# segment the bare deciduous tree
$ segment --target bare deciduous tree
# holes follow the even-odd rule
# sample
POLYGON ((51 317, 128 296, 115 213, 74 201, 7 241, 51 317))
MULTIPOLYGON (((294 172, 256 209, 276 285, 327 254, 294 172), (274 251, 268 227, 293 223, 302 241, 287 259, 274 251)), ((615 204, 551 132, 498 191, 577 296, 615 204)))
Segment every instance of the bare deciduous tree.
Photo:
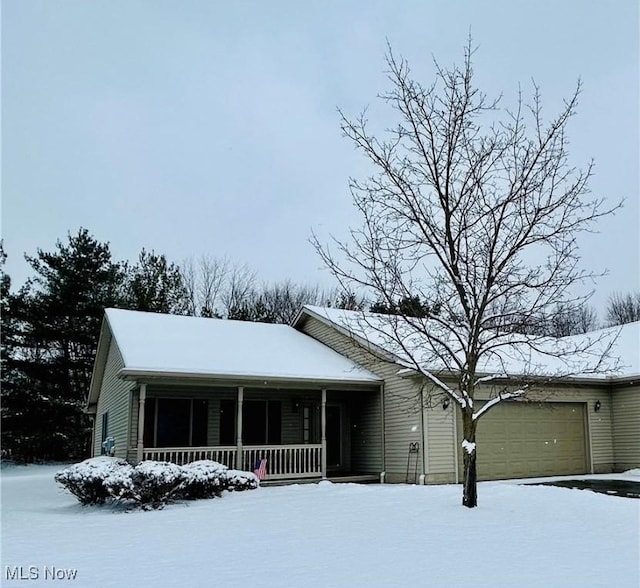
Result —
POLYGON ((215 257, 208 255, 201 255, 195 262, 193 258, 185 259, 180 267, 188 313, 195 316, 224 318, 263 322, 290 323, 303 305, 330 305, 333 300, 339 300, 337 291, 325 291, 318 286, 296 284, 288 280, 280 283, 257 285, 256 273, 245 264, 235 264, 225 257, 215 257))
POLYGON ((255 291, 256 273, 245 264, 232 266, 228 273, 224 290, 222 293, 221 298, 226 317, 231 319, 238 318, 244 318, 245 310, 247 304, 255 291))
POLYGON ((640 321, 640 292, 623 294, 616 291, 608 300, 606 314, 606 323, 610 326, 620 325, 636 321, 640 321))
POLYGON ((199 260, 200 276, 198 291, 200 303, 200 312, 201 316, 214 317, 217 313, 216 309, 222 293, 224 289, 227 276, 230 270, 230 264, 228 258, 217 258, 206 255, 202 255, 199 260))
POLYGON ((548 334, 554 337, 562 337, 586 333, 597 329, 599 325, 596 311, 590 306, 585 304, 581 306, 566 308, 562 305, 557 306, 554 312, 547 320, 547 330, 544 334, 548 334))
POLYGON ((436 63, 436 82, 426 87, 413 79, 406 61, 387 53, 389 92, 380 97, 395 111, 397 119, 384 136, 371 132, 364 114, 352 120, 342 113, 342 130, 371 163, 375 173, 365 180, 351 179, 350 187, 353 200, 363 219, 362 226, 351 230, 349 242, 334 241, 334 247, 324 246, 314 234, 312 240, 320 256, 340 283, 364 292, 387 307, 410 295, 437 304, 438 312, 419 319, 408 314, 384 315, 361 314, 362 329, 431 384, 432 394, 450 396, 462 413, 464 474, 463 505, 473 508, 477 503, 476 468, 476 430, 479 419, 499 402, 524 398, 531 388, 531 376, 537 370, 533 357, 553 356, 557 375, 602 371, 606 345, 592 354, 598 342, 590 337, 583 342, 558 340, 550 347, 548 337, 519 333, 518 326, 547 315, 560 304, 568 311, 582 306, 588 296, 575 295, 575 286, 595 277, 593 272, 580 269, 576 236, 614 208, 589 196, 588 183, 593 165, 579 170, 569 162, 566 130, 577 106, 580 84, 555 117, 544 122, 539 89, 534 85, 529 102, 519 93, 514 109, 502 109, 499 100, 488 99, 474 84, 471 43, 467 44, 463 64, 446 70, 436 63), (492 398, 484 403, 474 402, 478 387, 492 383, 492 398))
POLYGON ((187 304, 190 315, 208 317, 221 316, 221 311, 219 307, 222 303, 222 294, 225 288, 227 277, 230 272, 230 261, 225 257, 219 258, 204 254, 195 263, 192 257, 184 260, 180 268, 186 292, 187 304))
POLYGON ((290 324, 302 306, 307 304, 314 305, 319 305, 326 304, 331 297, 326 293, 317 285, 313 286, 303 284, 299 285, 287 280, 283 282, 264 286, 258 296, 259 300, 272 318, 274 322, 286 324, 290 324))

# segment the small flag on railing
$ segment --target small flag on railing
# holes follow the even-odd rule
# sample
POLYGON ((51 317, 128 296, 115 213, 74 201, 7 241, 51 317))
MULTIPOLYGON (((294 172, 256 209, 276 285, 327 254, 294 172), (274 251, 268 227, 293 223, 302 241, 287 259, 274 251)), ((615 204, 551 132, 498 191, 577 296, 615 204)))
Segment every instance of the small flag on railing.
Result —
POLYGON ((256 461, 254 465, 254 473, 260 481, 266 478, 266 466, 267 460, 263 458, 256 461))

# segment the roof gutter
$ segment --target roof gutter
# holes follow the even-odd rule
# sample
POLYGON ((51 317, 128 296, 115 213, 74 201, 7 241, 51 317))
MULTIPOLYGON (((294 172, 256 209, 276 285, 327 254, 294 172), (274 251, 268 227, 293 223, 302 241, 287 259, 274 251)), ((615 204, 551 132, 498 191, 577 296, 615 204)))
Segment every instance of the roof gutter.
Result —
MULTIPOLYGON (((525 378, 534 382, 543 382, 566 385, 571 384, 586 384, 594 386, 629 385, 640 384, 640 375, 592 377, 586 376, 557 376, 522 374, 512 374, 505 377, 496 377, 487 383, 498 382, 508 382, 525 378)), ((402 369, 402 373, 398 373, 399 377, 416 379, 424 377, 418 370, 402 369)), ((455 378, 459 372, 451 370, 433 372, 445 378, 455 378)), ((489 372, 477 372, 476 376, 480 378, 493 375, 489 372)))
POLYGON ((382 380, 333 379, 308 377, 281 377, 250 375, 245 375, 234 373, 227 374, 219 373, 215 374, 198 372, 184 372, 128 368, 122 368, 117 375, 124 380, 137 380, 161 378, 166 379, 187 379, 197 381, 221 381, 227 383, 242 383, 251 382, 258 386, 263 386, 280 384, 317 385, 327 385, 335 387, 355 386, 377 390, 382 380))

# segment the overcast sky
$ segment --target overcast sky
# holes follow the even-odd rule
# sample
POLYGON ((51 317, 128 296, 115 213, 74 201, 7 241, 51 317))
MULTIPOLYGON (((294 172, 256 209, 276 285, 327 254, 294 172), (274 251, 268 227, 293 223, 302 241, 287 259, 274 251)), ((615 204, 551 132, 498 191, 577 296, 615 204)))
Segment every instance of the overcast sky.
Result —
POLYGON ((384 74, 385 39, 409 61, 417 77, 427 83, 433 78, 432 54, 445 66, 460 61, 469 29, 479 47, 474 63, 478 82, 488 94, 504 94, 505 105, 512 102, 520 82, 527 91, 532 78, 541 86, 547 114, 555 113, 580 76, 585 84, 577 115, 569 129, 573 162, 581 167, 594 158, 593 194, 612 200, 626 198, 625 210, 600 223, 600 233, 581 240, 585 266, 611 271, 599 284, 594 303, 601 308, 611 291, 639 289, 639 17, 637 1, 536 0, 402 1, 166 1, 10 0, 2 2, 2 234, 14 287, 31 275, 22 253, 53 249, 55 242, 84 225, 101 241, 109 241, 115 259, 135 259, 143 246, 176 261, 206 253, 248 263, 264 281, 330 282, 308 240, 312 228, 322 236, 341 235, 359 222, 347 191, 348 176, 364 177, 368 166, 340 134, 337 106, 354 115, 369 104, 382 125, 386 112, 376 104, 376 94, 388 88, 384 74))

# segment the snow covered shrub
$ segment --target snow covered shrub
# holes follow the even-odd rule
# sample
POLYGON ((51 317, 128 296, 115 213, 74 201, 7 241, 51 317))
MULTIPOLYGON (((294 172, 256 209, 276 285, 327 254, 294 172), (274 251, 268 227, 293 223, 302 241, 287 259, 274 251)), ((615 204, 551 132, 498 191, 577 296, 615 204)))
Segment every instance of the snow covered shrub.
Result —
POLYGON ((227 475, 228 491, 241 491, 255 489, 259 486, 259 482, 257 477, 254 473, 240 470, 227 470, 227 475))
POLYGON ((70 466, 56 473, 55 480, 75 496, 83 504, 101 504, 111 497, 110 488, 105 482, 113 476, 114 484, 112 488, 116 488, 115 480, 119 477, 126 477, 126 472, 133 468, 125 461, 117 458, 103 456, 92 458, 70 466))
POLYGON ((143 461, 133 468, 131 478, 133 488, 131 497, 143 505, 149 505, 155 508, 162 506, 177 493, 181 490, 184 484, 183 471, 181 467, 173 463, 152 461, 143 461))
POLYGON ((133 498, 135 489, 132 477, 134 469, 131 465, 125 462, 124 464, 110 472, 104 479, 104 485, 110 497, 116 500, 123 500, 133 498))
POLYGON ((200 460, 182 466, 183 482, 185 483, 180 491, 180 496, 186 499, 192 500, 220 496, 223 490, 227 489, 227 474, 228 468, 220 463, 210 460, 200 460))

